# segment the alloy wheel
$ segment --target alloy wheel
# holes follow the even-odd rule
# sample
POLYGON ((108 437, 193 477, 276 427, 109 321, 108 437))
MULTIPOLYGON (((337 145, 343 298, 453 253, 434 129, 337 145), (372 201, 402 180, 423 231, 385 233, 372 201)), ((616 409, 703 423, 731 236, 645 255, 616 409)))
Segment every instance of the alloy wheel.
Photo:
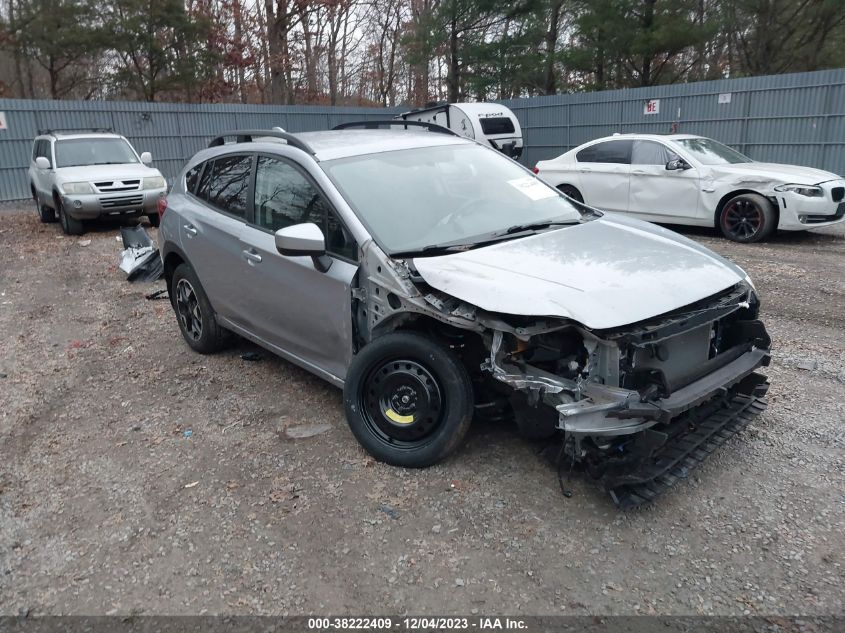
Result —
POLYGON ((743 199, 739 199, 731 203, 723 212, 723 227, 725 231, 731 238, 741 240, 747 240, 753 237, 756 233, 762 229, 764 221, 764 215, 762 210, 752 201, 743 199))
POLYGON ((191 339, 196 341, 200 339, 202 335, 202 315, 197 295, 194 289, 188 280, 183 278, 178 281, 176 288, 176 307, 182 329, 191 339))

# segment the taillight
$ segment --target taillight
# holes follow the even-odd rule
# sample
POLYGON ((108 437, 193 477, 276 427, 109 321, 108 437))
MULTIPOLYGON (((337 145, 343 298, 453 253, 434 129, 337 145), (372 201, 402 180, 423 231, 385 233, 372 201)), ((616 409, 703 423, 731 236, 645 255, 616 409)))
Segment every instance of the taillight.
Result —
POLYGON ((535 166, 532 170, 534 174, 538 174, 540 170, 539 169, 539 168, 535 166))
POLYGON ((157 211, 160 218, 161 219, 165 213, 167 206, 167 201, 166 197, 158 198, 157 205, 157 211))

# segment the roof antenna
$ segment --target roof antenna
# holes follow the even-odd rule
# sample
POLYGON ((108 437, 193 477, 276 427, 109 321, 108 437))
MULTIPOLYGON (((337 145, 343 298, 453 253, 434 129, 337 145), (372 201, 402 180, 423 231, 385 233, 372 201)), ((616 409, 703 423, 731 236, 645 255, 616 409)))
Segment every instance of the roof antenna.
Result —
POLYGON ((286 132, 287 131, 283 128, 278 126, 274 126, 272 129, 275 131, 284 132, 286 132))

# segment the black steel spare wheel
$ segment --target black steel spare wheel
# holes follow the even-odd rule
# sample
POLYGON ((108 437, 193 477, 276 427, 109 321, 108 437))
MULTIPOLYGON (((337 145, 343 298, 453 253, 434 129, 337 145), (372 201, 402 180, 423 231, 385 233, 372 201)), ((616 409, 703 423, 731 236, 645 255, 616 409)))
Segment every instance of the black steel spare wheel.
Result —
POLYGON ((762 240, 775 229, 775 215, 771 202, 764 197, 756 194, 743 194, 733 198, 726 203, 721 212, 719 222, 721 230, 726 237, 737 242, 754 242, 762 240))
POLYGON ((176 286, 176 307, 182 329, 185 336, 197 342, 202 337, 202 315, 197 295, 193 287, 188 280, 183 278, 179 280, 176 286))
POLYGON ((398 447, 404 442, 413 444, 430 435, 442 421, 444 411, 439 386, 429 370, 417 362, 406 359, 398 359, 378 365, 366 378, 362 404, 366 421, 374 432, 382 436, 383 440, 398 447))
POLYGON ((352 360, 344 386, 344 397, 348 422, 355 436, 368 452, 381 461, 394 465, 408 467, 424 467, 436 463, 457 447, 468 429, 472 414, 472 387, 467 373, 460 360, 451 350, 432 338, 409 332, 397 332, 380 337, 364 347, 352 360))

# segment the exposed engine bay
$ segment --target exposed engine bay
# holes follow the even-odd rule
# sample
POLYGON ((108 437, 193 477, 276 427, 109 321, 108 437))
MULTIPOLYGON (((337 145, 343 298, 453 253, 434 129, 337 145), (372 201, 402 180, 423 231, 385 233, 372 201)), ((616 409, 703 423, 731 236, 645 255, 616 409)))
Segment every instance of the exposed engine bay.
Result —
POLYGON ((495 413, 514 418, 522 433, 533 439, 561 435, 565 457, 580 466, 624 507, 633 507, 651 500, 764 409, 768 381, 755 370, 769 363, 770 338, 758 317, 759 303, 751 284, 743 281, 695 303, 641 322, 610 329, 591 329, 570 319, 518 316, 488 312, 431 287, 416 270, 412 260, 397 260, 384 256, 379 249, 365 249, 366 257, 354 294, 353 319, 359 346, 395 329, 418 329, 435 336, 459 353, 472 378, 477 415, 495 413))

